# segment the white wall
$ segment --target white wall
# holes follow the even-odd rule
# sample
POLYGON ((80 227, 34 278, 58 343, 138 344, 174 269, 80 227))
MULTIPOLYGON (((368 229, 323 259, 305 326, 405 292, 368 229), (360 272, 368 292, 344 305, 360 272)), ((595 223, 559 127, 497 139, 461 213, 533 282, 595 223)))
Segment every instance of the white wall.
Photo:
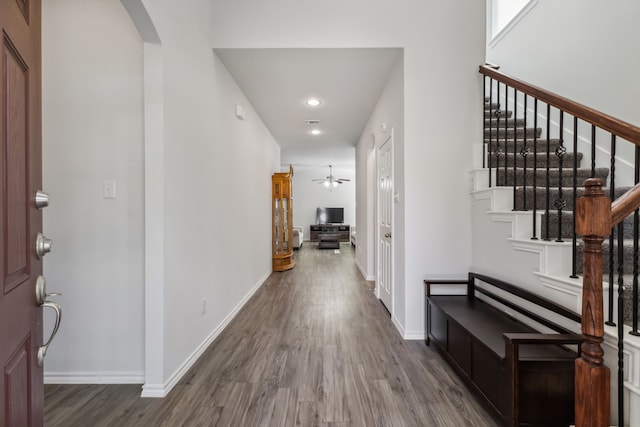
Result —
POLYGON ((44 181, 53 201, 45 216, 45 229, 55 240, 54 251, 44 262, 50 290, 63 290, 64 322, 47 358, 47 373, 53 381, 86 382, 141 382, 144 375, 150 395, 164 395, 271 271, 271 174, 280 167, 280 149, 211 48, 208 35, 210 12, 207 1, 193 1, 187 6, 169 2, 145 4, 162 43, 143 43, 120 1, 90 2, 66 0, 45 3, 43 15, 44 181), (118 199, 102 200, 102 180, 116 178, 118 199), (143 243, 158 242, 165 248, 147 261, 145 272, 143 243), (245 105, 247 121, 237 121, 233 110, 237 103, 245 105), (200 315, 201 300, 206 299, 207 313, 200 315), (144 212, 143 199, 155 209, 144 212), (149 345, 157 337, 161 342, 159 348, 149 345), (145 222, 156 227, 144 233, 145 222))
POLYGON ((637 77, 640 69, 640 56, 630 53, 636 51, 640 37, 640 28, 637 24, 637 19, 640 14, 640 2, 628 0, 613 2, 604 2, 596 0, 567 0, 560 2, 552 0, 539 0, 537 5, 496 45, 487 48, 487 60, 501 66, 501 71, 637 125, 640 124, 640 111, 637 107, 637 101, 640 97, 640 82, 637 77))
POLYGON ((336 0, 317 2, 309 0, 281 0, 268 2, 257 0, 234 2, 215 0, 213 4, 212 44, 220 48, 354 47, 404 47, 404 117, 405 121, 404 170, 397 171, 396 184, 404 180, 404 188, 399 188, 401 201, 405 205, 404 225, 404 258, 395 266, 405 273, 404 282, 396 284, 405 290, 406 310, 398 316, 406 337, 419 338, 424 334, 423 278, 433 274, 465 274, 470 264, 470 208, 467 184, 467 172, 471 167, 471 143, 477 139, 482 127, 480 108, 482 101, 481 81, 476 67, 485 60, 485 5, 481 2, 466 0, 456 2, 399 0, 394 2, 355 0, 347 3, 336 0))
MULTIPOLYGON (((376 156, 377 150, 390 137, 393 129, 394 147, 394 189, 404 189, 404 158, 402 154, 404 150, 404 72, 403 55, 399 55, 398 61, 391 74, 356 146, 356 168, 359 179, 357 196, 358 210, 358 230, 356 248, 356 260, 365 277, 370 279, 376 276, 376 244, 375 239, 376 225, 376 203, 377 179, 376 156), (384 122, 386 130, 381 129, 384 122)), ((404 267, 403 269, 405 240, 404 223, 404 201, 402 197, 394 206, 394 223, 393 234, 394 262, 397 266, 394 270, 394 303, 393 312, 394 320, 398 321, 398 315, 405 313, 404 267)))
MULTIPOLYGON (((61 291, 63 295, 55 298, 63 307, 62 327, 47 354, 45 373, 47 382, 142 382, 144 368, 143 257, 144 253, 142 41, 123 7, 118 1, 89 2, 78 0, 43 1, 43 189, 51 194, 51 204, 44 212, 44 232, 54 240, 53 252, 45 257, 44 269, 49 291, 61 291), (116 199, 103 199, 103 182, 106 178, 116 180, 116 199)), ((47 316, 47 334, 53 319, 47 316)))
POLYGON ((166 393, 235 313, 271 272, 271 174, 278 169, 280 158, 279 147, 212 49, 208 38, 210 10, 208 2, 193 2, 187 7, 178 3, 145 3, 161 41, 163 59, 164 133, 164 189, 165 241, 164 268, 164 359, 162 376, 164 384, 144 384, 149 396, 166 393), (242 104, 247 112, 246 121, 236 120, 234 113, 236 104, 242 104), (201 316, 201 301, 206 299, 207 311, 201 316))
MULTIPOLYGON (((356 223, 355 191, 356 185, 354 168, 338 167, 333 168, 334 177, 350 179, 351 181, 340 184, 335 188, 327 188, 312 179, 327 177, 329 170, 326 166, 313 167, 309 166, 301 166, 294 169, 294 174, 292 182, 293 188, 293 225, 304 227, 304 240, 309 240, 310 236, 309 226, 316 223, 316 208, 321 207, 344 207, 344 223, 354 227, 356 223)), ((282 170, 287 170, 283 165, 282 170)))

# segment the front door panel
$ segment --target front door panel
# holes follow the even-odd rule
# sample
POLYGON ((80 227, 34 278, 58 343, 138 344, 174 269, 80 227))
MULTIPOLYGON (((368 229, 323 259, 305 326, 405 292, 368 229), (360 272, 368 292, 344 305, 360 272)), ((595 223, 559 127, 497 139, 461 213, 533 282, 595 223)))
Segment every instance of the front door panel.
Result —
POLYGON ((393 316, 393 270, 392 272, 393 260, 392 229, 393 221, 393 178, 392 139, 391 137, 378 149, 378 177, 377 181, 378 195, 378 266, 377 279, 378 295, 380 299, 393 316))
POLYGON ((0 366, 2 370, 0 377, 0 395, 2 399, 0 426, 13 427, 43 426, 43 372, 37 361, 38 348, 42 343, 42 309, 36 304, 35 283, 42 270, 42 263, 35 253, 36 237, 42 228, 42 217, 35 204, 35 195, 41 184, 40 39, 40 0, 0 0, 0 281, 0 366))

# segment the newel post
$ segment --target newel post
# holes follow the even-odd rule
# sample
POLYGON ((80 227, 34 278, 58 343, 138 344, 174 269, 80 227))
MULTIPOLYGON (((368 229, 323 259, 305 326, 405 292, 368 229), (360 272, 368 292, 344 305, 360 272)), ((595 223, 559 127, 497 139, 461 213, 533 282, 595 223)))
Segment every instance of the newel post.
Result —
POLYGON ((581 346, 582 353, 580 358, 575 361, 575 427, 602 427, 610 425, 610 370, 604 365, 602 344, 604 335, 603 289, 602 282, 602 242, 611 232, 611 201, 602 191, 603 181, 592 178, 585 181, 585 194, 576 203, 576 233, 581 236, 584 243, 584 266, 582 308, 582 332, 584 340, 581 346))

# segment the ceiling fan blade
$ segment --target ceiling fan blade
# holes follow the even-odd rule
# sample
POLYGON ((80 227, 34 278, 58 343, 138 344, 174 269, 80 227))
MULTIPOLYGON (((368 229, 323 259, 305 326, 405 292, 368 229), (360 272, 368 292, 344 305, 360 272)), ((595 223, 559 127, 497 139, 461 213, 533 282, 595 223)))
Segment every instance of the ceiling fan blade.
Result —
POLYGON ((336 181, 341 182, 349 182, 352 180, 348 179, 335 179, 336 181))
POLYGON ((325 181, 328 179, 312 179, 312 181, 325 181))

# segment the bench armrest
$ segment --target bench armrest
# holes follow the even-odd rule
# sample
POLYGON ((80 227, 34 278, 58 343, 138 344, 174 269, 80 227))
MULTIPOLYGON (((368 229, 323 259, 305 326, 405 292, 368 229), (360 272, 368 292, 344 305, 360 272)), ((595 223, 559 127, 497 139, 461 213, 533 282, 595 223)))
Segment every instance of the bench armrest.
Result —
MULTIPOLYGON (((584 339, 581 335, 573 334, 556 334, 552 333, 548 334, 538 333, 504 333, 503 335, 505 342, 506 368, 509 374, 509 385, 511 400, 508 406, 509 410, 505 417, 509 424, 507 425, 518 425, 519 415, 518 409, 515 404, 519 398, 519 375, 518 366, 520 345, 546 345, 581 344, 584 339)), ((580 347, 578 347, 578 357, 580 354, 580 347)))

